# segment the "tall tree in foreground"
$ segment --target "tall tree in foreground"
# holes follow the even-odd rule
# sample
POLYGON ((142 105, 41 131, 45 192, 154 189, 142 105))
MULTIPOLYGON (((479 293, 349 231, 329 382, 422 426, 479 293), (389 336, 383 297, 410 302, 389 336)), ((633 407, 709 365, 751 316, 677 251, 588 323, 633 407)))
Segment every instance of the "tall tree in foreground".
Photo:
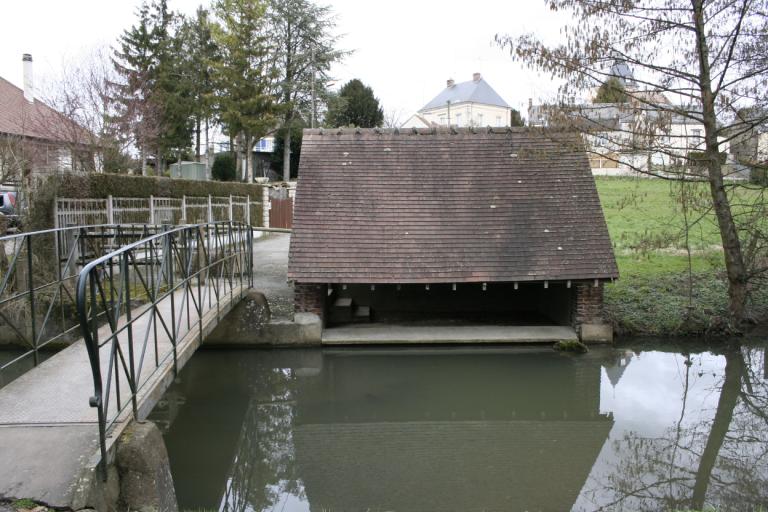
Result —
POLYGON ((279 74, 279 98, 284 110, 281 121, 281 135, 283 139, 282 173, 285 181, 289 180, 291 166, 291 148, 297 146, 291 142, 294 125, 302 119, 314 119, 317 97, 324 97, 331 64, 343 57, 344 53, 335 49, 337 38, 331 34, 335 24, 329 7, 316 5, 309 0, 271 0, 269 10, 271 40, 277 55, 277 66, 279 74))
POLYGON ((372 88, 363 84, 359 79, 352 79, 341 88, 338 94, 330 100, 324 124, 329 127, 336 127, 353 126, 361 128, 370 128, 383 126, 384 114, 378 100, 374 95, 372 88))
POLYGON ((220 56, 212 69, 217 98, 217 114, 226 131, 238 140, 244 156, 242 160, 245 166, 241 173, 242 179, 250 183, 253 178, 252 150, 255 142, 275 127, 279 113, 276 101, 278 91, 276 79, 277 71, 276 55, 270 41, 268 25, 266 0, 219 0, 215 5, 215 12, 218 22, 213 31, 214 39, 219 46, 220 56))
POLYGON ((750 284, 764 278, 768 265, 766 254, 765 220, 766 204, 761 194, 747 205, 732 206, 735 196, 740 202, 750 195, 736 193, 737 185, 725 181, 721 144, 765 121, 768 68, 765 43, 768 31, 768 0, 641 0, 630 2, 611 0, 545 0, 550 9, 570 11, 574 23, 564 32, 568 40, 552 48, 531 34, 520 36, 497 35, 496 42, 510 50, 513 57, 531 66, 550 73, 564 82, 559 91, 559 103, 566 104, 577 94, 617 76, 610 70, 611 63, 620 58, 635 70, 637 90, 626 90, 629 102, 645 113, 660 112, 665 115, 648 116, 645 125, 634 125, 629 133, 616 133, 616 145, 623 140, 652 154, 668 155, 683 162, 679 169, 666 168, 657 173, 650 165, 636 170, 670 179, 690 180, 703 179, 708 183, 711 209, 714 213, 721 236, 728 282, 729 312, 732 321, 738 325, 745 317, 750 284), (701 154, 693 162, 686 152, 688 137, 663 131, 663 119, 670 116, 678 116, 704 126, 701 154), (736 113, 746 106, 764 113, 747 120, 736 119, 736 113), (703 172, 695 173, 695 167, 703 167, 703 172))

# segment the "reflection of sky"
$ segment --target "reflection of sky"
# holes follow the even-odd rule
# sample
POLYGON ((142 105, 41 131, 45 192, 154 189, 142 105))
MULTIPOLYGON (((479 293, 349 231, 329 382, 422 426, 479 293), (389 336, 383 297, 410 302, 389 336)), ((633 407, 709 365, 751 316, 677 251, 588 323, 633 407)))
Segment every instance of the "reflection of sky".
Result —
POLYGON ((645 352, 632 355, 615 389, 602 369, 600 405, 601 413, 613 413, 615 423, 593 467, 589 477, 573 509, 577 511, 592 510, 601 503, 593 503, 590 498, 593 492, 600 489, 620 460, 613 446, 613 441, 624 437, 626 433, 633 432, 644 438, 660 437, 680 421, 685 391, 686 372, 688 379, 688 388, 685 400, 685 414, 682 421, 683 426, 712 421, 719 398, 719 386, 724 376, 725 358, 708 353, 692 354, 690 368, 685 365, 686 357, 680 354, 657 352, 645 352))

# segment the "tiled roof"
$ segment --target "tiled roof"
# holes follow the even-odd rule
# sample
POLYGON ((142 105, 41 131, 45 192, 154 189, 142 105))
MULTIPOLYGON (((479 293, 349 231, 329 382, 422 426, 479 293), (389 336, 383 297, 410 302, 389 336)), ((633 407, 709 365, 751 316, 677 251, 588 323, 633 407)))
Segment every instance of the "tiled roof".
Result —
POLYGON ((464 102, 470 102, 509 108, 509 106, 501 97, 482 77, 481 79, 464 82, 447 87, 438 95, 420 110, 419 112, 435 108, 445 107, 448 100, 453 104, 464 102))
POLYGON ((41 140, 64 143, 86 143, 88 139, 87 131, 38 99, 31 103, 24 98, 23 90, 4 79, 0 76, 0 134, 29 137, 41 140))
POLYGON ((472 131, 407 130, 400 133, 382 130, 304 131, 289 259, 288 279, 304 282, 331 283, 408 283, 497 282, 615 278, 618 272, 593 177, 579 136, 540 129, 521 128, 472 131))

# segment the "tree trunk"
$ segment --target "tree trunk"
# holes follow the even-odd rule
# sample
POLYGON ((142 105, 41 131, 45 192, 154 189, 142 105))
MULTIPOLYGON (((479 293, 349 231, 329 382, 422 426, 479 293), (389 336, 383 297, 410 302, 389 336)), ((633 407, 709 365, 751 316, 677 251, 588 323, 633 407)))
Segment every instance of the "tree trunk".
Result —
POLYGON ((286 127, 286 133, 284 138, 283 155, 283 181, 287 182, 290 180, 291 158, 291 132, 290 127, 286 127))
POLYGON ((702 0, 693 0, 693 14, 697 40, 697 49, 699 61, 699 75, 703 120, 705 135, 705 153, 707 158, 708 178, 713 205, 721 237, 728 280, 729 314, 731 320, 736 326, 744 320, 747 295, 747 272, 742 253, 741 244, 733 217, 728 197, 725 189, 719 153, 717 120, 715 106, 715 97, 712 87, 710 71, 708 47, 702 0))
POLYGON ((201 154, 200 150, 201 140, 201 124, 200 119, 198 116, 195 121, 196 125, 195 124, 196 146, 196 161, 199 162, 201 154))

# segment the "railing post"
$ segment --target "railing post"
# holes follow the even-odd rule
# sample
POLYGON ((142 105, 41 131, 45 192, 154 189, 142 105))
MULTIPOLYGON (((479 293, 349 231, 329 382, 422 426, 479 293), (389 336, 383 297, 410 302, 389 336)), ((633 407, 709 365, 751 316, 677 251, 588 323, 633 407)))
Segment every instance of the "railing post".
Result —
POLYGON ((154 196, 150 194, 149 201, 150 219, 149 224, 154 226, 155 222, 155 207, 154 196))
POLYGON ((213 218, 212 199, 211 195, 209 193, 208 198, 208 221, 207 221, 209 224, 214 222, 213 218))
POLYGON ((114 219, 114 212, 113 197, 112 195, 108 195, 107 200, 107 224, 111 224, 109 225, 115 224, 114 219))
MULTIPOLYGON (((121 264, 121 274, 124 279, 125 295, 126 319, 128 343, 130 382, 131 399, 134 419, 138 420, 138 415, 137 400, 136 396, 138 387, 136 381, 133 339, 133 329, 131 303, 129 264, 129 250, 122 253, 121 264)), ((113 343, 119 343, 118 333, 113 333, 113 343)), ((117 371, 114 376, 119 380, 119 374, 117 371)), ((115 326, 119 325, 116 317, 115 326)))
POLYGON ((32 236, 26 236, 27 244, 27 274, 30 308, 31 334, 31 342, 33 350, 33 358, 35 367, 39 364, 39 359, 37 343, 35 306, 34 279, 32 251, 32 236))
POLYGON ((251 225, 250 206, 251 201, 249 193, 247 196, 245 212, 245 224, 249 226, 251 225))
POLYGON ((233 198, 231 193, 229 196, 229 221, 232 222, 234 221, 233 214, 233 198))
POLYGON ((181 221, 182 225, 187 223, 187 212, 186 195, 182 195, 181 211, 181 221))

